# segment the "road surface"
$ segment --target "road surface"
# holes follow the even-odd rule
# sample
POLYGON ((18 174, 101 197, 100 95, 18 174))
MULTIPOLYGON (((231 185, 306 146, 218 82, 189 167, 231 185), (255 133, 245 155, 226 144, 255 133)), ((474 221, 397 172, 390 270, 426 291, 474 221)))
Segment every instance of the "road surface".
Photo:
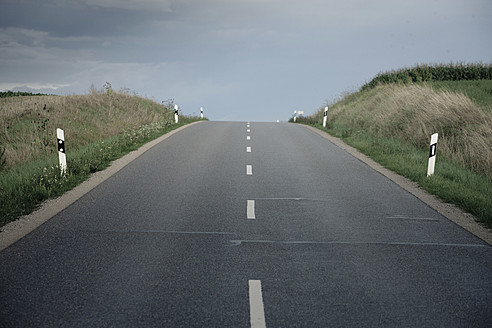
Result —
POLYGON ((0 327, 389 327, 492 327, 492 247, 448 220, 380 174, 320 136, 301 126, 281 123, 203 122, 180 131, 157 145, 27 236, 0 253, 0 327))

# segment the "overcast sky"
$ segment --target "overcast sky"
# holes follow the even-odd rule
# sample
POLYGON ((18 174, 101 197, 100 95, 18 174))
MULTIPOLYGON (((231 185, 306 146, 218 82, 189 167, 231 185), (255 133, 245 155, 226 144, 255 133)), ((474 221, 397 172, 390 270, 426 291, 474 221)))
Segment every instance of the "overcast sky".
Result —
POLYGON ((159 102, 173 98, 185 114, 198 114, 201 106, 211 120, 283 121, 291 117, 294 110, 304 110, 308 115, 346 91, 355 91, 379 72, 422 63, 476 62, 492 63, 492 1, 486 0, 228 0, 0 0, 0 90, 15 89, 23 86, 59 94, 75 94, 88 93, 91 84, 100 89, 109 81, 115 89, 126 88, 159 102))

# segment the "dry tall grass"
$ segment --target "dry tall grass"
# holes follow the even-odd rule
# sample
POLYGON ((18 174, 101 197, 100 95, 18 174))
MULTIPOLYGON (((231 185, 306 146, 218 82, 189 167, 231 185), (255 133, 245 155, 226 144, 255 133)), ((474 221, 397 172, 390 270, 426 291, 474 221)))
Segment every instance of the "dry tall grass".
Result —
POLYGON ((0 99, 0 146, 5 147, 4 159, 7 167, 12 166, 39 158, 56 151, 56 128, 61 128, 65 130, 65 135, 67 151, 87 144, 91 142, 116 135, 126 130, 133 129, 146 124, 163 120, 171 120, 174 113, 160 105, 147 99, 123 93, 112 92, 110 93, 93 91, 88 95, 58 96, 29 96, 4 98, 0 99))
MULTIPOLYGON (((391 137, 410 142, 420 147, 428 147, 431 133, 439 132, 438 154, 455 160, 477 172, 484 173, 492 177, 492 111, 486 112, 475 104, 463 94, 444 91, 436 91, 428 86, 391 84, 377 87, 371 90, 352 95, 338 103, 329 110, 328 120, 356 129, 367 131, 377 136, 391 137)), ((315 116, 322 115, 320 110, 315 116)))

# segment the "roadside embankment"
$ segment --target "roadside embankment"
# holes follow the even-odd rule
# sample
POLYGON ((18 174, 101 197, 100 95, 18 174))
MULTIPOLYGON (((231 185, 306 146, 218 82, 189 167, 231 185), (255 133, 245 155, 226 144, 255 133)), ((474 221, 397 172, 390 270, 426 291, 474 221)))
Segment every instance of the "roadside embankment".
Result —
POLYGON ((311 116, 297 118, 297 122, 312 125, 342 139, 348 144, 358 149, 385 167, 415 182, 422 188, 444 201, 455 205, 475 216, 477 220, 492 229, 492 91, 492 80, 478 80, 476 81, 446 81, 447 87, 441 83, 396 83, 380 84, 346 96, 341 100, 329 106, 326 129, 322 127, 324 106, 311 116), (426 177, 430 137, 434 132, 439 134, 435 175, 426 177), (466 85, 465 91, 460 91, 460 85, 466 85))
POLYGON ((179 124, 174 124, 174 111, 171 104, 165 106, 148 99, 133 95, 115 92, 108 88, 105 92, 92 90, 89 95, 59 96, 23 96, 0 98, 0 227, 38 208, 43 201, 61 195, 87 179, 90 174, 104 169, 114 160, 150 141, 176 128, 200 119, 196 117, 180 117, 179 124), (58 166, 57 143, 56 128, 65 130, 65 143, 68 168, 66 174, 62 175, 58 166))

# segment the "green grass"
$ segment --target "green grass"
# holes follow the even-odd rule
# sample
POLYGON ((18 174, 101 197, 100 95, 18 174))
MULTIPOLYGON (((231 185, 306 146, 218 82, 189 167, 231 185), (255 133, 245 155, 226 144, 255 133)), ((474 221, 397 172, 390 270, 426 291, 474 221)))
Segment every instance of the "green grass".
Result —
POLYGON ((149 124, 134 130, 130 130, 115 136, 91 143, 72 151, 67 147, 67 163, 68 169, 66 174, 62 177, 58 165, 58 155, 49 156, 6 169, 0 172, 0 227, 12 221, 37 209, 43 201, 61 195, 87 179, 93 173, 104 169, 114 160, 138 148, 142 145, 176 128, 192 122, 199 119, 195 117, 180 117, 180 124, 173 124, 166 120, 149 124))
POLYGON ((492 80, 462 80, 460 81, 435 81, 429 84, 433 89, 438 90, 442 90, 454 92, 462 93, 468 97, 487 112, 492 112, 492 80))
POLYGON ((19 92, 15 92, 8 90, 10 91, 0 92, 0 98, 14 97, 25 96, 43 96, 47 94, 38 93, 34 94, 30 92, 23 92, 17 91, 19 92))

